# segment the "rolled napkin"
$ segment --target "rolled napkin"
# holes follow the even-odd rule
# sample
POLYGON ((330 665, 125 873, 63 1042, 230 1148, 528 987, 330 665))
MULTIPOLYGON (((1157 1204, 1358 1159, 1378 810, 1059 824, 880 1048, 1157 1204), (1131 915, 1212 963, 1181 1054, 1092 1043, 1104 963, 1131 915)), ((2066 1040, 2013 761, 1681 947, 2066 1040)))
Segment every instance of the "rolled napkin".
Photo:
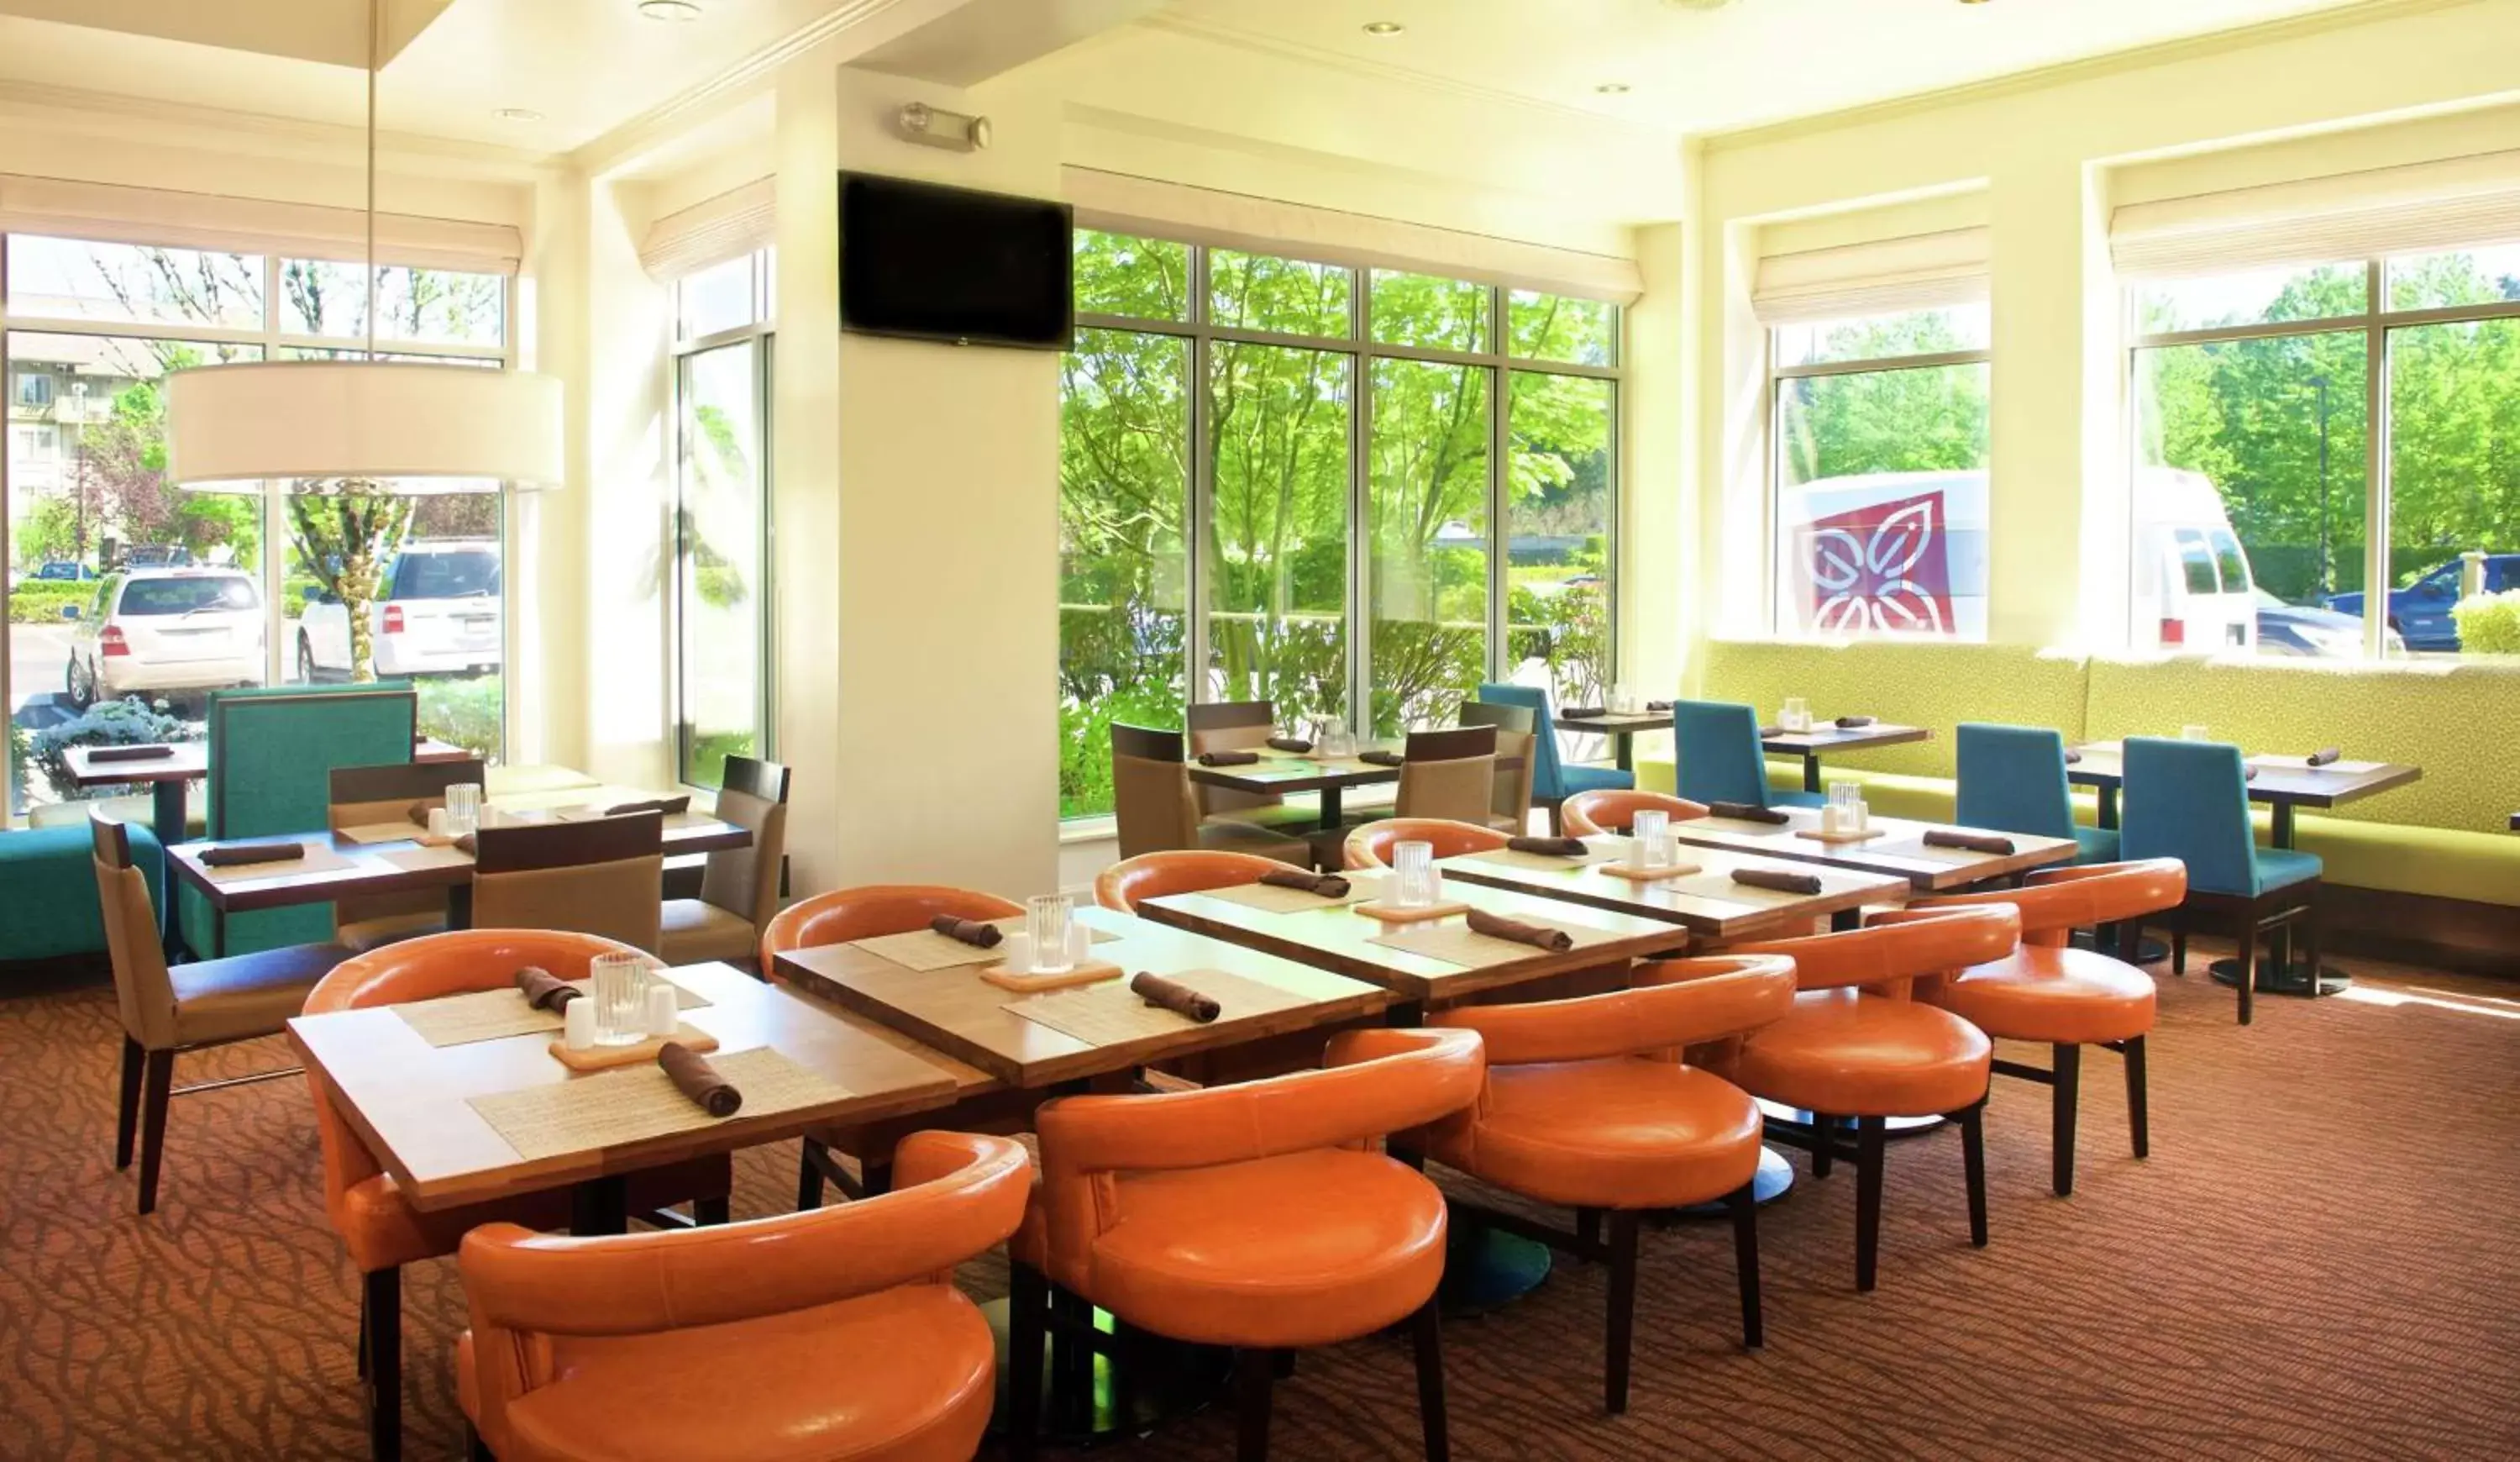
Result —
POLYGON ((656 1061, 680 1092, 716 1119, 731 1117, 740 1110, 743 1099, 740 1090, 726 1080, 704 1057, 676 1041, 667 1041, 659 1049, 656 1061))
POLYGON ((2246 765, 2243 770, 2243 782, 2254 781, 2259 772, 2260 768, 2254 765, 2246 765))
POLYGON ((2066 765, 2078 764, 2083 758, 2078 751, 2068 748, 2063 751, 2063 759, 2066 765))
POLYGON ((430 811, 442 804, 426 800, 419 800, 408 804, 405 814, 406 819, 412 823, 425 829, 428 826, 430 811))
POLYGON ((1670 701, 1648 701, 1645 708, 1648 712, 1656 712, 1669 711, 1675 708, 1674 703, 1670 701))
POLYGON ((199 854, 200 861, 206 866, 222 867, 301 860, 305 857, 305 846, 300 843, 292 842, 283 844, 211 845, 199 854))
POLYGON ((1378 765, 1396 767, 1404 765, 1406 759, 1403 754, 1385 750, 1372 750, 1360 754, 1359 760, 1378 765))
POLYGON ((1759 735, 1763 741, 1778 738, 1789 734, 1782 726, 1762 726, 1759 730, 1759 735))
POLYGON ((1607 714, 1607 708, 1588 707, 1584 708, 1567 708, 1561 711, 1561 716, 1569 718, 1598 718, 1607 714))
POLYGON ((475 835, 471 832, 455 837, 449 845, 468 855, 477 856, 477 841, 475 835))
POLYGON ((117 762, 166 758, 174 755, 174 748, 169 745, 99 746, 89 752, 89 762, 117 762))
POLYGON ((1720 818, 1750 821, 1771 825, 1783 825, 1791 822, 1787 813, 1746 802, 1716 800, 1708 803, 1709 815, 1720 818))
POLYGON ((1201 765, 1209 767, 1243 765, 1255 763, 1261 759, 1258 753, 1253 751, 1217 751, 1202 753, 1196 757, 1201 765))
POLYGON ((1470 931, 1484 936, 1527 944, 1552 952, 1564 953, 1574 948, 1573 937, 1563 930, 1549 926, 1523 922, 1473 908, 1467 912, 1466 921, 1470 931))
POLYGON ((1941 829, 1927 830, 1920 840, 1924 845, 1968 850, 1992 854, 2008 855, 2017 851, 2014 843, 2010 838, 1941 829))
POLYGON ((1577 838, 1517 836, 1508 839, 1507 846, 1514 851, 1551 856, 1579 857, 1587 855, 1591 850, 1586 844, 1577 838))
POLYGON ((1841 729, 1857 729, 1873 725, 1876 719, 1869 715, 1845 715, 1835 718, 1834 725, 1841 729))
POLYGON ((1256 881, 1264 885, 1298 890, 1330 898, 1346 897, 1351 889, 1346 879, 1333 874, 1319 874, 1289 867, 1265 873, 1256 881))
POLYGON ((689 810, 691 800, 687 794, 679 797, 638 800, 614 804, 605 809, 605 816, 613 816, 653 810, 666 815, 681 815, 689 810))
POLYGON ((1148 1004, 1165 1008, 1200 1024, 1212 1023, 1221 1015, 1221 1005, 1214 999, 1179 982, 1147 971, 1133 976, 1129 988, 1148 1004))
POLYGON ((2342 759, 2342 749, 2338 747, 2328 747, 2311 754, 2306 759, 2306 764, 2312 767, 2323 767, 2342 759))
POLYGON ((964 919, 948 915, 939 915, 931 919, 929 927, 933 932, 979 948, 994 948, 1004 939, 1004 931, 995 924, 964 919))
POLYGON ((1308 753, 1313 750, 1314 744, 1310 739, 1289 737, 1271 737, 1266 744, 1272 749, 1283 752, 1298 754, 1308 753))
POLYGON ((1818 876, 1771 870, 1769 869, 1734 869, 1731 876, 1732 882, 1738 885, 1782 892, 1816 895, 1822 892, 1822 883, 1818 876))
POLYGON ((516 985, 524 995, 530 1006, 557 1014, 563 1013, 566 1005, 586 993, 539 967, 527 966, 518 970, 514 978, 516 985))

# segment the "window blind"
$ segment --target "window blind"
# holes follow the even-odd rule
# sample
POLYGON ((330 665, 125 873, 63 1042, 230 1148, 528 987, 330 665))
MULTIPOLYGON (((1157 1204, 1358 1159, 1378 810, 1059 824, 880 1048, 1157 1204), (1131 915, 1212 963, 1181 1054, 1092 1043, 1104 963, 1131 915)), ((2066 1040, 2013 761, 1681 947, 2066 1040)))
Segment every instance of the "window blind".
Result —
POLYGON ((2500 152, 2120 206, 2110 215, 2110 248, 2117 272, 2130 278, 2179 278, 2520 241, 2520 152, 2500 152))
POLYGON ((1992 235, 1986 227, 1969 227, 1810 251, 1772 254, 1759 259, 1752 292, 1754 311, 1761 324, 1773 327, 1980 303, 1988 299, 1992 235))
POLYGON ((640 246, 640 261, 652 276, 661 281, 670 281, 773 245, 776 234, 775 180, 764 178, 659 218, 650 228, 640 246))
MULTIPOLYGON (((0 175, 0 230, 112 243, 357 262, 366 255, 368 216, 358 209, 16 175, 0 175)), ((382 213, 376 219, 376 252, 380 262, 422 268, 514 275, 522 257, 522 235, 515 226, 382 213)))

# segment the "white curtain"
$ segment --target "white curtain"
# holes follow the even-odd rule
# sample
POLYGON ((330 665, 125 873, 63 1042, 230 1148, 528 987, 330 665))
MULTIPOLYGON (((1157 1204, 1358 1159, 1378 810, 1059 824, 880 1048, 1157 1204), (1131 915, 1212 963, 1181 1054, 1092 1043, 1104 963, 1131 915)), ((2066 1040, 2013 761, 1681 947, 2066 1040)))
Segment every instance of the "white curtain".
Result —
POLYGON ((2171 278, 2329 262, 2520 241, 2520 152, 2498 152, 2117 206, 2110 217, 2110 247, 2119 274, 2136 278, 2171 278))
POLYGON ((1896 313, 1980 302, 1988 299, 1991 259, 1990 230, 1970 227, 1811 251, 1767 255, 1758 262, 1752 293, 1755 315, 1764 326, 1778 326, 1896 313))
MULTIPOLYGON (((357 209, 16 175, 0 175, 0 230, 96 241, 254 254, 358 261, 367 255, 367 214, 357 209)), ((376 253, 379 261, 414 267, 514 275, 522 256, 521 233, 514 226, 382 213, 376 218, 376 253)))
POLYGON ((640 260, 652 277, 668 282, 770 246, 776 235, 775 188, 773 179, 764 178, 660 218, 651 226, 640 246, 640 260))

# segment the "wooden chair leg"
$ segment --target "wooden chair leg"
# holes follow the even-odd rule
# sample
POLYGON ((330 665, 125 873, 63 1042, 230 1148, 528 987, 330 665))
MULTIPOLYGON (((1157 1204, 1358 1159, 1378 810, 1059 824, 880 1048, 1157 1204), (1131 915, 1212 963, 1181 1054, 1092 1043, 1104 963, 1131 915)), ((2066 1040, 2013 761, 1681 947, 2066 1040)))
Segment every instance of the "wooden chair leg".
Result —
POLYGON ((123 1039, 119 1076, 116 1138, 114 1165, 117 1170, 127 1169, 130 1165, 139 1114, 143 1075, 147 1052, 138 1042, 126 1034, 123 1039))
POLYGON ((1816 1111, 1812 1116, 1812 1128, 1815 1138, 1811 1159, 1812 1173, 1815 1178, 1824 1178, 1830 1175, 1832 1167, 1835 1130, 1834 1119, 1816 1111))
POLYGON ((694 1200, 692 1205, 694 1223, 700 1226, 724 1225, 731 1219, 731 1198, 725 1194, 716 1197, 694 1200))
POLYGON ((1238 1462, 1264 1462, 1267 1456, 1274 1371, 1270 1350, 1263 1348, 1238 1348, 1235 1352, 1235 1377, 1238 1395, 1238 1462))
POLYGON ((1875 1288, 1880 1212, 1886 1151, 1886 1120, 1879 1116, 1868 1116, 1858 1119, 1857 1288, 1866 1293, 1875 1288))
POLYGON ((2186 931, 2183 925, 2173 931, 2172 945, 2173 973, 2177 976, 2183 978, 2186 972, 2186 931))
POLYGON ((400 1268, 390 1267, 363 1275, 363 1302, 369 1357, 369 1410, 371 1452, 374 1462, 392 1462, 400 1457, 402 1443, 400 1268))
POLYGON ((1736 1263, 1736 1279, 1742 1315, 1744 1347, 1753 1349, 1764 1348, 1764 1334, 1760 1283, 1757 1221, 1758 1207, 1754 1180, 1732 1193, 1727 1200, 1733 1227, 1736 1263))
POLYGON ((1576 1213, 1578 1239, 1588 1248, 1600 1243, 1601 1223, 1601 1211, 1597 1209, 1581 1209, 1576 1213))
POLYGON ((1961 1128, 1963 1143, 1964 1177, 1967 1197, 1972 1246, 1985 1248, 1989 1241, 1985 1173, 1985 1155, 1982 1118, 1986 1101, 1982 1098, 1979 1102, 1951 1117, 1961 1128))
POLYGON ((2238 934, 2237 1021, 2242 1026, 2251 1025, 2253 1018, 2253 1003, 2257 950, 2256 913, 2253 906, 2241 913, 2238 934))
POLYGON ((1037 1455, 1041 1424, 1045 1333, 1049 1294, 1045 1278, 1026 1264, 1011 1264, 1009 1407, 1004 1449, 1010 1462, 1030 1462, 1037 1455))
POLYGON ((2082 1047, 2074 1044, 2056 1044, 2051 1047, 2053 1075, 2051 1119, 2052 1190, 2057 1197, 2070 1197, 2073 1191, 2082 1047))
POLYGON ((147 1051, 144 1070, 140 1140, 140 1172, 137 1211, 142 1216, 154 1211, 161 1166, 174 1057, 173 1050, 147 1051))
POLYGON ((824 1179, 817 1160, 826 1146, 812 1137, 802 1138, 796 1208, 798 1211, 816 1211, 821 1206, 824 1190, 824 1179))
POLYGON ((2140 1161, 2148 1157, 2148 1123, 2145 1038, 2139 1035, 2131 1038, 2122 1044, 2127 1090, 2127 1098, 2134 1156, 2140 1161))
POLYGON ((1623 1413, 1627 1408, 1630 1385, 1640 1216, 1635 1210, 1616 1210, 1608 1214, 1610 1272, 1608 1278, 1607 1327, 1605 1356, 1605 1409, 1612 1415, 1623 1413))
POLYGON ((1425 1462, 1449 1462, 1449 1436, 1443 1373, 1439 1301, 1431 1296, 1411 1320, 1412 1327, 1425 1462))

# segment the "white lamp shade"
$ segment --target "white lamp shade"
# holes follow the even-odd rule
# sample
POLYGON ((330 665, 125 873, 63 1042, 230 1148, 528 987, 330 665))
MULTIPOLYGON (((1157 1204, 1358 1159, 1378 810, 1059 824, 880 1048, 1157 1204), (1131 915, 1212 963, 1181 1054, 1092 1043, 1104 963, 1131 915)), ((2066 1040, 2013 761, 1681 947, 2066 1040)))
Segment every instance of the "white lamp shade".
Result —
POLYGON ((169 480, 184 484, 274 479, 492 479, 525 488, 559 486, 565 480, 562 383, 554 377, 455 365, 323 360, 229 364, 181 370, 167 377, 167 469, 169 480))

